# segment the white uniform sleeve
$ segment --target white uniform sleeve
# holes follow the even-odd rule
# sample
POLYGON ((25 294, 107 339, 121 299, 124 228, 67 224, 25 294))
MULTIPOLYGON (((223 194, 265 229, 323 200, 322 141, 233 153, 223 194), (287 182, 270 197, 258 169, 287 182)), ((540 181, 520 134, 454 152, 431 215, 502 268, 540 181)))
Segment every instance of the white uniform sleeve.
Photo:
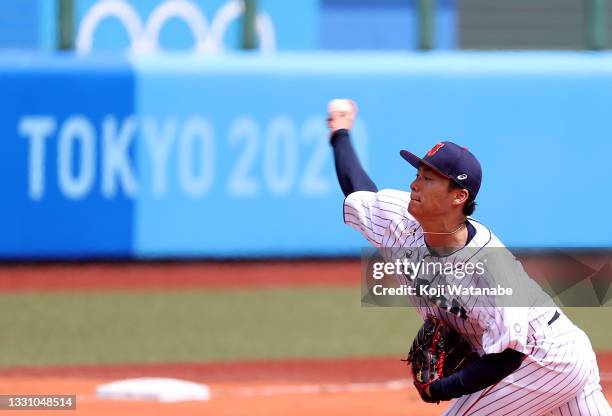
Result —
POLYGON ((347 196, 344 202, 344 222, 359 231, 370 243, 376 247, 381 247, 385 233, 391 221, 404 219, 415 221, 413 217, 408 213, 408 206, 410 199, 410 193, 396 190, 383 190, 377 193, 365 191, 354 192, 347 196))
POLYGON ((529 322, 527 307, 493 307, 488 309, 490 313, 481 315, 487 321, 480 324, 485 328, 483 335, 482 343, 483 349, 486 354, 495 353, 499 353, 508 348, 513 349, 522 353, 527 353, 528 324, 529 322))

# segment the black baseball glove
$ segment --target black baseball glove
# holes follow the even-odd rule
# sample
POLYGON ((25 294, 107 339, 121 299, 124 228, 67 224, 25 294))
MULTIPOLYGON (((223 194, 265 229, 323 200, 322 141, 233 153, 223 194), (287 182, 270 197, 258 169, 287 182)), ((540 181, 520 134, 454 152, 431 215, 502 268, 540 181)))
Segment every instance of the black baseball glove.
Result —
POLYGON ((416 336, 406 359, 412 370, 413 382, 423 400, 429 403, 440 403, 434 398, 428 396, 425 390, 435 380, 444 378, 458 371, 470 361, 477 356, 468 342, 441 320, 433 316, 428 316, 416 336))

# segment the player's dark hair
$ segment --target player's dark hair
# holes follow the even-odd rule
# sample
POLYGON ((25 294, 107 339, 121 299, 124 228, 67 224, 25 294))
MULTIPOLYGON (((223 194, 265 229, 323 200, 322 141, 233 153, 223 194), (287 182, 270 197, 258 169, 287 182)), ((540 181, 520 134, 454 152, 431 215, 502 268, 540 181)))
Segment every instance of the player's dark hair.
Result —
MULTIPOLYGON (((476 207, 476 203, 474 198, 470 195, 467 200, 463 208, 463 214, 467 216, 468 216, 472 215, 475 210, 476 207)), ((465 189, 451 179, 449 182, 449 192, 458 189, 465 189)))

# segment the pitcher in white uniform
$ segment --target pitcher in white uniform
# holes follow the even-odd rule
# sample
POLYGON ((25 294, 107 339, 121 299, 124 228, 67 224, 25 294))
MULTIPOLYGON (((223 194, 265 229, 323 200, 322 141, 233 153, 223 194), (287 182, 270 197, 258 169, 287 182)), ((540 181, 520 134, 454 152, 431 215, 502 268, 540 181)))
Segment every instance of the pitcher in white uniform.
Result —
MULTIPOLYGON (((485 308, 467 298, 459 299, 460 304, 447 305, 422 297, 415 303, 420 316, 435 315, 464 337, 480 357, 447 379, 434 381, 426 391, 432 401, 453 400, 446 415, 612 415, 612 410, 602 391, 596 359, 588 337, 556 307, 539 305, 516 307, 493 305, 485 308)), ((407 151, 400 151, 401 156, 418 170, 409 191, 379 190, 360 165, 350 141, 350 132, 356 111, 354 103, 349 101, 338 107, 336 99, 330 106, 328 120, 338 180, 346 198, 344 204, 344 221, 363 235, 376 248, 417 248, 415 256, 429 255, 455 263, 479 253, 484 257, 492 257, 483 253, 494 248, 505 251, 503 244, 488 228, 472 218, 482 178, 480 163, 468 149, 447 141, 436 144, 422 159, 407 151)), ((506 280, 534 294, 540 290, 518 263, 499 260, 503 265, 489 265, 489 277, 502 282, 506 280)), ((406 282, 413 285, 416 279, 412 276, 406 282)))

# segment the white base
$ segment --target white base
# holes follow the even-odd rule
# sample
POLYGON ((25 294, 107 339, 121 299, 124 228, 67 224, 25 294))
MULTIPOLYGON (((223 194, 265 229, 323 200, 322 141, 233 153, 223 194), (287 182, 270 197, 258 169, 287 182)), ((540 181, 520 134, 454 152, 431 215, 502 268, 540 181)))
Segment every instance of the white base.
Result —
POLYGON ((210 400, 210 390, 208 386, 192 382, 168 378, 136 378, 130 379, 122 380, 98 386, 96 389, 96 397, 101 399, 122 400, 136 400, 166 402, 197 401, 205 401, 210 400))

